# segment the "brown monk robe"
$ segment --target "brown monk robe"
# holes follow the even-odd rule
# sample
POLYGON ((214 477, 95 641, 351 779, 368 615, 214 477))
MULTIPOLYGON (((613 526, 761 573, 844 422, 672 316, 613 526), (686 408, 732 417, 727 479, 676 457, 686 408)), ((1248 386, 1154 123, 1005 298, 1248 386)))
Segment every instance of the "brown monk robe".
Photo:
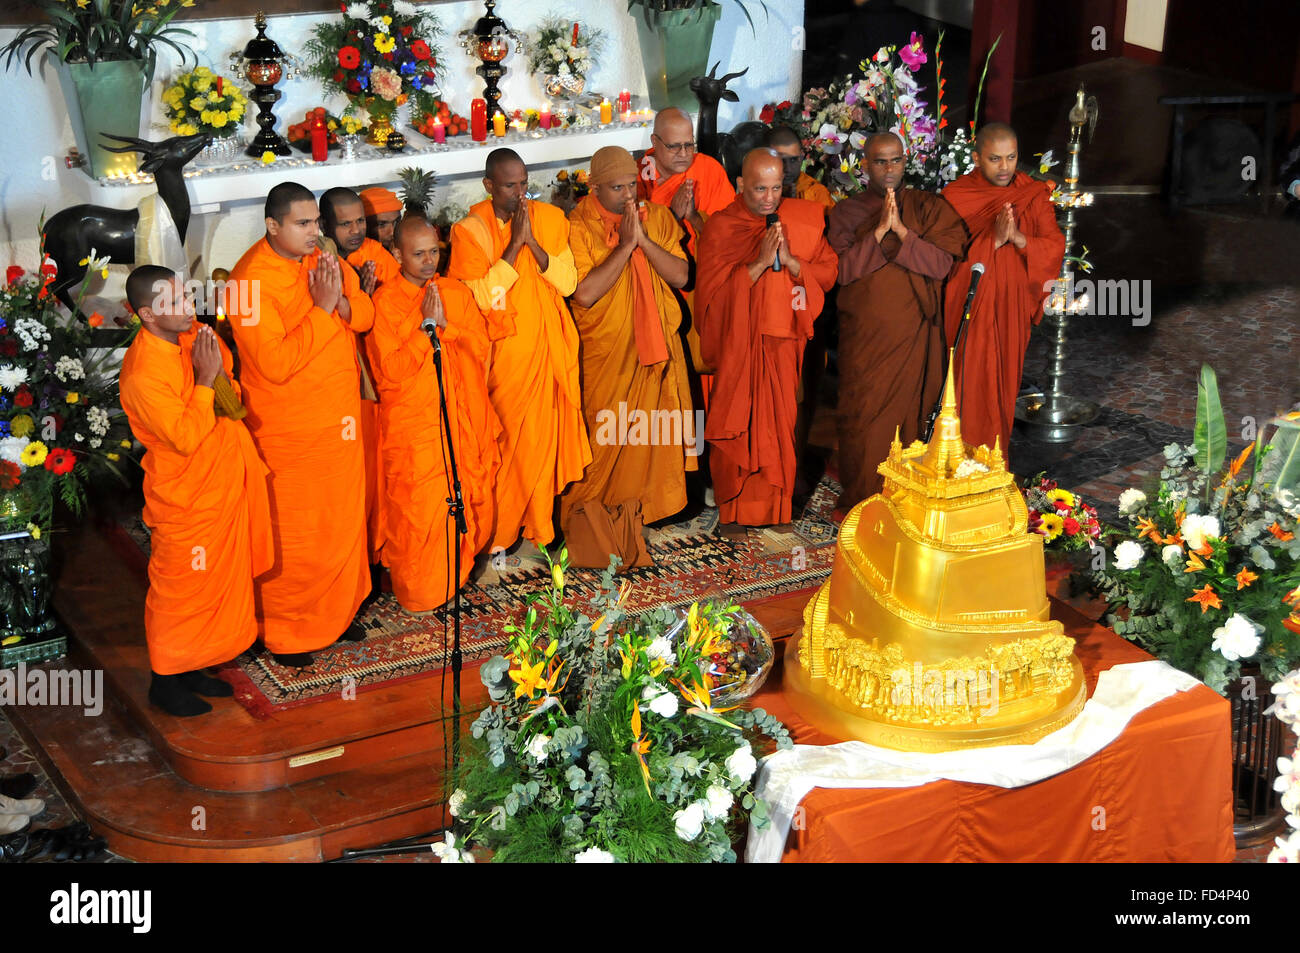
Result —
MULTIPOLYGON (((363 201, 351 189, 336 187, 323 192, 319 200, 322 233, 334 243, 338 255, 356 270, 363 292, 373 297, 377 286, 398 277, 399 267, 393 257, 382 245, 366 236, 366 216, 363 201)), ((366 476, 367 551, 372 573, 372 595, 378 595, 379 573, 386 521, 384 510, 385 500, 378 398, 374 382, 375 374, 367 356, 367 343, 372 332, 355 335, 361 375, 361 407, 360 428, 365 456, 366 476)))
POLYGON ((803 200, 782 198, 782 160, 769 149, 756 149, 746 156, 740 181, 741 192, 728 208, 711 217, 701 238, 697 297, 703 355, 715 368, 713 399, 708 411, 706 438, 711 445, 710 468, 722 523, 763 525, 789 522, 795 475, 796 390, 804 345, 823 306, 825 291, 834 285, 838 260, 824 237, 824 214, 819 206, 803 200), (781 271, 771 270, 779 255, 781 271), (778 216, 772 225, 766 224, 768 215, 778 216))
POLYGON ((571 485, 561 498, 561 520, 572 565, 605 568, 612 553, 620 557, 623 569, 651 563, 642 534, 643 524, 670 517, 686 506, 685 470, 697 469, 694 425, 684 349, 678 333, 682 315, 673 291, 687 283, 688 265, 681 244, 682 232, 669 209, 659 204, 637 202, 638 167, 631 154, 618 146, 602 147, 590 160, 590 192, 570 214, 570 242, 579 281, 571 302, 581 342, 581 378, 585 420, 591 440, 592 460, 581 480, 571 485))
POLYGON ((896 427, 905 446, 921 436, 927 415, 942 391, 944 377, 943 282, 967 241, 963 221, 940 196, 901 187, 906 158, 899 137, 889 132, 873 136, 865 148, 869 189, 841 202, 831 213, 828 240, 839 255, 839 356, 838 461, 842 492, 838 507, 845 510, 882 489, 882 479, 876 468, 886 458, 896 427))
POLYGON ((981 262, 986 266, 960 350, 954 355, 960 415, 965 439, 973 445, 992 445, 999 439, 1005 452, 1014 422, 1014 414, 1031 326, 1041 321, 1049 285, 1059 274, 1065 246, 1050 199, 1051 185, 1016 171, 1018 148, 1015 132, 1003 123, 990 123, 979 129, 973 154, 978 166, 945 189, 943 196, 965 221, 972 238, 964 260, 955 266, 948 280, 945 309, 948 341, 955 342, 968 290, 972 263, 981 262))

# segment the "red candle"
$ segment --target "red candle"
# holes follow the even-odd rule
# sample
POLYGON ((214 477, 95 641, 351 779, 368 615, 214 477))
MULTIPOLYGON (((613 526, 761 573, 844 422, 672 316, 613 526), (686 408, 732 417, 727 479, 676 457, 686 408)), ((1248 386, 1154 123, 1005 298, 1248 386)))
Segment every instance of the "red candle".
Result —
POLYGON ((438 117, 435 117, 432 129, 434 141, 439 144, 445 144, 446 131, 444 125, 438 117))
POLYGON ((313 122, 311 130, 312 157, 314 162, 322 162, 326 160, 328 152, 327 131, 324 121, 318 117, 313 122))
POLYGON ((576 46, 578 42, 579 34, 579 25, 576 21, 573 25, 572 38, 572 44, 576 46))
POLYGON ((223 77, 219 76, 216 78, 217 92, 219 96, 224 96, 223 87, 223 77))
POLYGON ((485 99, 480 98, 472 100, 471 111, 471 131, 472 139, 479 142, 486 141, 487 135, 487 105, 485 99))
POLYGON ((621 114, 630 112, 631 96, 629 91, 625 89, 619 94, 618 101, 618 110, 621 114))
POLYGON ((552 123, 552 116, 550 104, 545 103, 539 114, 539 125, 544 130, 550 130, 552 123))

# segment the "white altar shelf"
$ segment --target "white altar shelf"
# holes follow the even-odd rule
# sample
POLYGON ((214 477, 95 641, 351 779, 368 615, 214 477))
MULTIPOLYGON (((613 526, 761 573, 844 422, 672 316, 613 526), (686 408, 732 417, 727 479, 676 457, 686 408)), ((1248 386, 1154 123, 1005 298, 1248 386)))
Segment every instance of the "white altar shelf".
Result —
MULTIPOLYGON (((574 127, 531 134, 514 132, 479 143, 466 136, 456 136, 439 146, 412 129, 401 130, 409 145, 398 154, 362 144, 356 159, 343 161, 333 149, 324 163, 297 152, 267 165, 249 157, 221 166, 186 168, 185 174, 194 214, 210 213, 244 202, 262 202, 273 185, 292 180, 317 193, 336 186, 357 187, 398 183, 398 170, 411 166, 435 172, 440 180, 482 176, 487 153, 500 146, 514 149, 529 167, 571 162, 583 166, 598 149, 615 144, 633 152, 649 148, 650 123, 640 122, 599 127, 574 127)), ((119 178, 94 180, 80 170, 73 178, 72 191, 80 201, 113 208, 133 208, 153 190, 153 175, 134 173, 119 178)))

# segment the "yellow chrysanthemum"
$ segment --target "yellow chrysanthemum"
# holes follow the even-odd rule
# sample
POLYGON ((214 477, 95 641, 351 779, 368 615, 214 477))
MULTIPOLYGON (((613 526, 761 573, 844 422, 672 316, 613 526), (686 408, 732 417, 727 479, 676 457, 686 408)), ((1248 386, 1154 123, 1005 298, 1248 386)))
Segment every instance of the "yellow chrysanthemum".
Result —
POLYGON ((229 120, 228 114, 224 112, 218 111, 213 113, 209 124, 214 128, 221 128, 227 125, 229 120))
POLYGON ((207 77, 203 77, 196 80, 193 85, 194 90, 198 93, 207 93, 212 84, 212 80, 207 77))
POLYGON ((191 123, 186 123, 180 131, 182 135, 193 135, 197 134, 198 130, 197 126, 191 123))
POLYGON ((205 109, 201 112, 200 117, 201 121, 205 123, 211 123, 213 115, 212 111, 205 109))
POLYGON ((1064 520, 1061 517, 1051 513, 1041 515, 1042 532, 1049 541, 1053 540, 1059 536, 1063 531, 1064 520))
POLYGON ((1071 492, 1062 488, 1059 488, 1048 491, 1045 495, 1048 500, 1054 502, 1060 501, 1072 508, 1075 506, 1075 498, 1071 492))
POLYGON ((276 161, 276 157, 274 153, 267 149, 262 155, 260 159, 261 163, 265 165, 270 165, 276 161))
POLYGON ((25 467, 39 467, 43 464, 48 454, 48 449, 45 444, 39 441, 35 441, 28 444, 21 453, 20 460, 25 467))
POLYGON ((391 35, 385 34, 377 34, 374 38, 374 44, 376 51, 382 54, 390 52, 396 47, 396 41, 391 35))
POLYGON ((197 76, 211 76, 212 74, 210 68, 201 65, 194 68, 193 73, 197 76))
POLYGON ((66 402, 69 404, 75 404, 79 402, 79 392, 69 392, 66 397, 66 402))
POLYGON ((10 431, 13 436, 18 437, 23 437, 32 433, 35 428, 34 420, 30 416, 23 414, 14 417, 10 422, 10 431))
POLYGON ((213 103, 219 102, 224 98, 215 90, 208 91, 207 98, 208 102, 213 103))
POLYGON ((188 106, 197 112, 201 112, 206 106, 206 99, 201 96, 196 96, 188 102, 188 106))

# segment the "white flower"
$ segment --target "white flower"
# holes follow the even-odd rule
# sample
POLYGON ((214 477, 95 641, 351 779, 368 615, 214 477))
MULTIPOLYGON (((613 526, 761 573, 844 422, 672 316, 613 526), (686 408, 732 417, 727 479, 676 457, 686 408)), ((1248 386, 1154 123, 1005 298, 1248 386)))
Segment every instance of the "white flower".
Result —
POLYGON ((22 342, 24 351, 38 350, 42 343, 49 342, 51 338, 50 332, 43 323, 35 319, 23 317, 16 320, 13 327, 14 333, 22 342))
POLYGON ((1277 761, 1279 775, 1275 782, 1274 787, 1277 792, 1284 792, 1296 785, 1300 785, 1300 758, 1293 759, 1280 756, 1277 761))
POLYGON ((1226 622, 1212 633, 1212 649, 1218 651, 1229 661, 1235 661, 1252 656, 1257 652, 1260 646, 1260 637, 1255 624, 1246 617, 1235 612, 1226 622))
MULTIPOLYGON (((1300 785, 1296 785, 1283 792, 1281 799, 1282 808, 1292 815, 1300 813, 1300 785)), ((1300 824, 1294 824, 1294 826, 1300 827, 1300 824)))
POLYGON ((705 810, 704 803, 696 801, 682 810, 677 811, 674 815, 674 822, 677 835, 683 840, 692 841, 701 833, 705 819, 705 810))
POLYGON ((380 33, 387 34, 389 31, 389 26, 384 21, 383 16, 374 16, 369 21, 371 26, 380 33))
POLYGON ((874 60, 879 63, 885 63, 889 61, 890 55, 887 47, 883 46, 878 49, 878 50, 874 56, 874 60))
POLYGON ((456 846, 456 837, 452 832, 448 831, 445 836, 445 841, 441 843, 435 843, 431 845, 431 851, 438 857, 442 863, 475 863, 472 853, 456 846))
POLYGON ((1213 516, 1197 514, 1188 514, 1184 519, 1181 529, 1181 533, 1185 542, 1190 550, 1198 550, 1202 548, 1208 538, 1220 536, 1220 527, 1218 519, 1213 516))
POLYGON ((1183 561, 1183 551, 1181 546, 1174 544, 1164 545, 1161 551, 1161 558, 1164 563, 1172 567, 1176 566, 1183 561))
POLYGON ((709 820, 718 820, 726 817, 734 802, 734 797, 731 791, 723 785, 715 783, 707 789, 704 802, 706 814, 709 820))
POLYGON ((748 781, 753 775, 757 767, 757 763, 753 756, 750 745, 747 741, 727 758, 725 764, 726 769, 732 778, 739 781, 748 781))
POLYGON ((1147 499, 1146 495, 1143 491, 1136 489, 1130 488, 1123 491, 1119 498, 1118 510, 1121 515, 1129 515, 1137 511, 1140 506, 1145 503, 1147 499))
POLYGON ((549 736, 539 733, 532 738, 527 747, 527 753, 539 763, 545 762, 546 758, 546 746, 550 740, 549 736))
POLYGON ((27 369, 9 364, 0 365, 0 389, 7 391, 14 391, 21 385, 27 381, 28 375, 27 369))
POLYGON ((345 15, 350 18, 362 20, 369 20, 371 14, 367 3, 361 2, 349 3, 345 11, 345 15))
POLYGON ((90 439, 89 444, 92 449, 97 449, 101 446, 102 440, 98 437, 90 439))
POLYGON ((972 458, 963 458, 961 462, 953 473, 956 478, 964 478, 979 473, 986 473, 990 471, 988 466, 972 458))
POLYGON ((655 638, 646 650, 647 660, 662 660, 665 664, 670 666, 674 664, 676 660, 675 652, 673 651, 671 641, 666 637, 661 635, 655 638))
POLYGON ((414 4, 403 0, 396 0, 393 4, 393 13, 397 16, 408 17, 416 15, 417 10, 414 4))
POLYGON ((575 855, 574 860, 575 863, 614 863, 615 859, 613 855, 606 851, 595 847, 591 847, 575 855))
POLYGON ((1130 570, 1136 567, 1145 555, 1143 548, 1140 543, 1132 540, 1125 540, 1116 547, 1114 555, 1115 559, 1115 569, 1123 571, 1130 570))
POLYGON ((110 423, 109 416, 106 410, 100 407, 90 407, 87 413, 87 419, 89 428, 92 434, 98 437, 102 437, 106 435, 110 427, 110 423))
POLYGON ((467 797, 466 792, 462 789, 457 788, 453 793, 449 799, 448 804, 449 813, 454 817, 459 817, 467 797))
POLYGON ((20 469, 26 469, 21 462, 21 454, 30 441, 28 437, 11 437, 0 439, 0 459, 19 465, 20 469))
POLYGON ((54 372, 59 381, 78 380, 84 379, 84 368, 80 360, 70 356, 64 356, 59 358, 54 367, 54 372))
POLYGON ((1300 831, 1293 831, 1287 838, 1277 837, 1275 841, 1277 846, 1271 850, 1267 858, 1267 863, 1300 863, 1300 831))
POLYGON ((663 718, 671 718, 678 712, 678 702, 677 695, 653 683, 645 688, 642 695, 642 699, 649 702, 648 709, 663 718))
POLYGON ((79 433, 74 433, 74 440, 77 442, 84 442, 84 435, 78 432, 79 433))

